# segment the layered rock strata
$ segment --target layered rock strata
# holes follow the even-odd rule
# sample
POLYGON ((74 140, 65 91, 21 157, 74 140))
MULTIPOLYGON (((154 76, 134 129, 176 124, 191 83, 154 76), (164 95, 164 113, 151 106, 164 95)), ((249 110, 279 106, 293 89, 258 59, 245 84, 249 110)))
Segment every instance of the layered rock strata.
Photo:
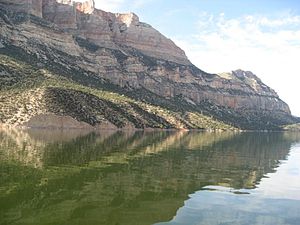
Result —
POLYGON ((178 62, 188 64, 189 62, 183 50, 178 47, 169 39, 165 37, 149 25, 139 21, 139 17, 133 13, 121 14, 117 13, 117 14, 107 12, 97 9, 95 9, 93 0, 89 0, 85 2, 74 2, 70 0, 43 0, 42 17, 58 25, 59 27, 81 36, 103 47, 115 48, 116 49, 120 48, 119 45, 129 46, 137 49, 148 55, 155 57, 178 62))
POLYGON ((272 127, 294 121, 287 104, 280 99, 276 92, 267 86, 258 78, 253 73, 240 70, 217 75, 204 72, 191 64, 185 55, 184 51, 179 48, 170 40, 162 35, 149 25, 141 22, 135 14, 115 14, 95 9, 93 0, 81 3, 65 0, 43 0, 33 8, 33 1, 16 1, 12 4, 5 0, 0 0, 1 11, 0 28, 1 47, 0 52, 16 57, 20 57, 20 52, 25 55, 24 60, 30 60, 38 66, 60 71, 61 75, 70 77, 81 84, 98 86, 94 83, 94 79, 111 83, 132 96, 153 104, 159 104, 165 107, 171 101, 178 105, 183 114, 190 110, 194 110, 246 129, 261 129, 265 127, 272 127), (23 11, 34 16, 23 17, 12 11, 23 11), (27 4, 28 11, 19 8, 27 4), (154 99, 158 97, 163 99, 160 103, 154 99), (38 7, 42 4, 42 9, 38 7))

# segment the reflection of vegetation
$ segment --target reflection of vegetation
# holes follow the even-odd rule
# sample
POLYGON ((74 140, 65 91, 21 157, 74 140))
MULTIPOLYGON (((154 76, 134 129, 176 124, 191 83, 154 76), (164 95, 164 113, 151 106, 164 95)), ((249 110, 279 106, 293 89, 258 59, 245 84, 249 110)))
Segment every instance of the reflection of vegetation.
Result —
MULTIPOLYGON (((160 221, 170 220, 176 211, 183 203, 189 194, 208 185, 218 185, 232 187, 236 189, 247 188, 254 188, 264 174, 272 172, 281 160, 286 159, 291 143, 300 138, 296 133, 291 134, 275 133, 244 133, 240 134, 230 133, 166 132, 114 132, 107 134, 92 133, 88 134, 76 134, 65 141, 58 138, 53 141, 41 132, 30 131, 21 133, 3 130, 0 134, 1 139, 0 154, 0 219, 0 224, 140 224, 150 224, 160 221), (29 164, 38 160, 26 160, 26 157, 39 157, 40 167, 29 164), (21 144, 25 139, 29 142, 25 146, 21 144)), ((65 135, 61 133, 56 137, 65 135)))

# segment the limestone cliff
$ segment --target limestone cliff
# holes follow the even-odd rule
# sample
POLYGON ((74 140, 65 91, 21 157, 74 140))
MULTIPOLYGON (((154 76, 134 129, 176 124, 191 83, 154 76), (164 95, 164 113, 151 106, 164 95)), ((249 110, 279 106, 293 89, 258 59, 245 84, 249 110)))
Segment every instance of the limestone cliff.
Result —
MULTIPOLYGON (((12 2, 5 0, 0 0, 0 53, 9 57, 28 64, 41 76, 49 77, 50 73, 85 87, 94 90, 105 90, 120 94, 136 101, 149 104, 142 109, 150 113, 149 107, 160 107, 168 110, 169 115, 177 116, 167 118, 157 111, 151 112, 155 123, 147 123, 147 119, 151 118, 134 107, 127 111, 132 117, 130 123, 113 121, 109 116, 109 111, 101 111, 101 105, 109 108, 113 107, 114 114, 118 111, 117 105, 96 100, 91 96, 86 94, 60 91, 45 91, 52 94, 52 98, 61 106, 53 106, 51 112, 56 114, 69 116, 88 123, 94 126, 101 122, 94 114, 100 113, 105 119, 117 126, 156 127, 199 128, 204 125, 199 122, 199 115, 208 116, 215 120, 221 121, 243 129, 276 129, 283 124, 294 123, 297 119, 291 116, 288 105, 281 100, 275 91, 266 86, 259 78, 250 72, 238 70, 231 73, 211 74, 202 71, 190 63, 184 52, 169 39, 165 37, 148 24, 140 22, 138 16, 132 13, 124 14, 115 14, 96 9, 92 0, 79 3, 68 0, 19 0, 12 2), (59 98, 71 99, 70 93, 77 95, 85 102, 77 114, 73 112, 75 109, 59 98), (91 117, 84 119, 87 107, 91 117), (138 122, 134 121, 138 116, 145 117, 138 122), (93 102, 99 105, 93 110, 93 102), (43 68, 47 73, 42 72, 43 68)), ((14 65, 0 67, 1 81, 1 89, 13 89, 15 84, 14 76, 17 71, 14 65)), ((7 113, 3 111, 1 120, 5 123, 11 123, 5 117, 7 113)), ((44 113, 49 111, 44 107, 44 113)), ((4 57, 2 63, 6 62, 4 57)))

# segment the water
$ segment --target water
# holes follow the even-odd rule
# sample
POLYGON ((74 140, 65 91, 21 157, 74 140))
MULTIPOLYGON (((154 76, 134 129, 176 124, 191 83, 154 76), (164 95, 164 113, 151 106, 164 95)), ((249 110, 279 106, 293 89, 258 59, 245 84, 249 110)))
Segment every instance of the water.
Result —
POLYGON ((112 132, 88 133, 88 131, 58 131, 36 130, 22 131, 11 129, 1 129, 0 134, 0 225, 14 224, 37 225, 146 225, 247 225, 300 225, 300 133, 223 133, 179 132, 112 132))

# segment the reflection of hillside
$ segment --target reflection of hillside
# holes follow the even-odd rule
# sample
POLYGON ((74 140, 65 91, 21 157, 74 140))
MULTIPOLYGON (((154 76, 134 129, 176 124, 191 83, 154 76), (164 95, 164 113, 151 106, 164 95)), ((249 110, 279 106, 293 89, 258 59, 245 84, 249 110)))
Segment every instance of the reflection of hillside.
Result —
POLYGON ((27 132, 22 131, 11 128, 6 128, 4 129, 0 129, 0 161, 7 161, 7 160, 11 161, 22 162, 23 164, 32 166, 37 168, 42 166, 41 152, 45 145, 44 143, 31 138, 27 132))
MULTIPOLYGON (((236 188, 254 188, 264 174, 274 171, 280 160, 285 159, 289 152, 291 143, 300 140, 299 136, 294 134, 272 133, 244 133, 240 134, 226 133, 217 134, 211 133, 185 132, 118 132, 107 134, 90 133, 84 136, 80 135, 64 141, 59 140, 45 143, 40 151, 43 167, 37 170, 30 167, 6 161, 6 168, 15 172, 8 178, 1 178, 0 190, 6 190, 0 192, 0 217, 5 219, 1 225, 15 221, 20 224, 43 224, 100 224, 111 225, 120 224, 141 225, 170 220, 189 194, 208 185, 218 185, 236 188), (26 184, 20 183, 25 181, 23 177, 27 177, 26 184), (21 219, 17 215, 24 215, 21 219)), ((1 141, 2 149, 10 142, 1 141)), ((20 154, 18 150, 12 154, 20 154)))
POLYGON ((96 161, 102 158, 106 155, 106 160, 113 162, 124 162, 128 159, 128 155, 138 157, 154 154, 173 148, 179 148, 183 146, 192 149, 196 149, 202 146, 209 146, 216 142, 232 137, 234 133, 201 133, 201 135, 196 132, 192 133, 182 132, 135 132, 131 131, 125 132, 107 131, 99 133, 92 133, 86 130, 56 130, 34 129, 28 130, 6 129, 0 129, 2 145, 3 147, 8 140, 11 143, 1 152, 9 159, 13 159, 29 165, 34 165, 40 168, 44 163, 51 164, 65 164, 88 163, 92 161, 96 161))
POLYGON ((99 135, 94 133, 91 134, 72 141, 63 143, 63 146, 52 145, 48 145, 45 151, 47 154, 46 160, 49 165, 62 164, 75 164, 90 163, 95 161, 99 162, 110 163, 125 163, 131 159, 140 157, 151 156, 172 149, 195 149, 195 150, 211 146, 215 143, 231 138, 236 134, 232 133, 222 133, 218 134, 214 133, 204 133, 194 132, 174 131, 164 132, 166 131, 144 132, 139 131, 134 133, 122 132, 118 132, 105 139, 102 138, 102 134, 99 135), (85 146, 84 142, 90 143, 85 146))
POLYGON ((86 130, 51 130, 39 129, 23 130, 12 128, 6 128, 0 127, 0 160, 9 160, 22 163, 26 165, 35 167, 40 169, 43 165, 43 154, 44 150, 49 143, 56 143, 70 141, 79 136, 85 135, 90 132, 86 130))

